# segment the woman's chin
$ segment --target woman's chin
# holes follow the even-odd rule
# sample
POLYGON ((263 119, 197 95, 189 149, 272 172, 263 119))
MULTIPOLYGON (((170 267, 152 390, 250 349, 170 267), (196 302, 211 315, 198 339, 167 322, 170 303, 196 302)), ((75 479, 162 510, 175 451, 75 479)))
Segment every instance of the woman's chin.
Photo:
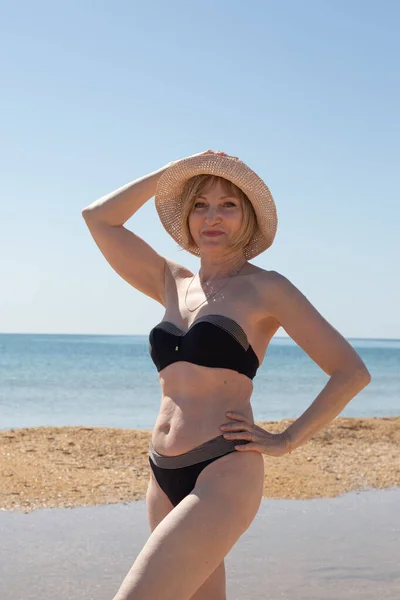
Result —
POLYGON ((204 239, 206 238, 201 239, 198 244, 200 251, 205 250, 219 249, 227 247, 226 246, 226 242, 220 238, 224 237, 223 236, 219 236, 215 238, 204 239))

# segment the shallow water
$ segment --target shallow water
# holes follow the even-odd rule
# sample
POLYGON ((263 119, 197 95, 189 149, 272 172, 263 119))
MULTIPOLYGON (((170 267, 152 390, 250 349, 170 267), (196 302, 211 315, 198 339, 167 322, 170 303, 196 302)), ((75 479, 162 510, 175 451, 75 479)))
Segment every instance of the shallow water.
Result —
MULTIPOLYGON (((227 600, 377 600, 397 600, 400 596, 400 488, 350 493, 337 498, 302 500, 263 500, 256 518, 225 559, 227 575, 227 600)), ((2 600, 111 600, 150 533, 146 518, 145 501, 124 504, 68 509, 41 509, 28 514, 0 511, 0 582, 2 600)))

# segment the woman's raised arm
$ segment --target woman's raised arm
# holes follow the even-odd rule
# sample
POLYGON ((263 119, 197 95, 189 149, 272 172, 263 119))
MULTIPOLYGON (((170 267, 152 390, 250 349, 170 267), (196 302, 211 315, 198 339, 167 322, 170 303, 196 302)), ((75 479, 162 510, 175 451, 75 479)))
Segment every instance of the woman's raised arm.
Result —
POLYGON ((100 198, 82 210, 82 215, 94 240, 105 258, 111 266, 121 277, 138 290, 165 306, 165 258, 157 253, 151 246, 140 237, 124 227, 124 223, 148 200, 155 195, 158 179, 169 166, 169 164, 164 167, 127 184, 111 193, 100 198))

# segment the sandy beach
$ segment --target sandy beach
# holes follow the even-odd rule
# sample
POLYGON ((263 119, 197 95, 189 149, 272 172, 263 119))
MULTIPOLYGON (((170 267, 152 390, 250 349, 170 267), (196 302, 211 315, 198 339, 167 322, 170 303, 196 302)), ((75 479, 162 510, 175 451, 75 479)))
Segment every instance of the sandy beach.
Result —
MULTIPOLYGON (((29 512, 41 508, 89 506, 144 500, 149 479, 148 448, 152 431, 89 427, 38 427, 0 431, 0 509, 29 512)), ((292 453, 279 458, 264 455, 265 467, 264 498, 285 499, 333 498, 350 491, 391 488, 400 485, 400 417, 370 418, 343 418, 339 417, 307 443, 292 453)), ((287 419, 277 422, 256 422, 270 432, 280 432, 294 421, 287 419)))

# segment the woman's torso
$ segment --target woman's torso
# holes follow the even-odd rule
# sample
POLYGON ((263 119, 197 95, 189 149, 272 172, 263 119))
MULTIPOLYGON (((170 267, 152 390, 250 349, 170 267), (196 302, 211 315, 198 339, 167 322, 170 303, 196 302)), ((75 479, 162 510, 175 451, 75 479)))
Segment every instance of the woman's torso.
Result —
MULTIPOLYGON (((233 370, 224 368, 212 368, 186 362, 175 362, 162 369, 159 373, 161 388, 161 402, 160 411, 152 432, 152 443, 156 451, 171 456, 183 453, 221 434, 220 425, 228 420, 225 414, 228 410, 239 412, 252 422, 254 422, 250 401, 253 388, 252 380, 248 376, 233 370)), ((199 285, 191 285, 185 302, 186 291, 193 276, 188 270, 174 267, 168 260, 166 276, 166 309, 162 320, 172 323, 185 333, 201 317, 212 314, 223 315, 230 318, 243 329, 252 348, 261 364, 271 339, 279 327, 279 323, 269 314, 265 299, 265 283, 268 278, 268 272, 248 263, 244 272, 231 279, 216 295, 193 312, 188 311, 187 304, 192 310, 206 298, 199 285)))

